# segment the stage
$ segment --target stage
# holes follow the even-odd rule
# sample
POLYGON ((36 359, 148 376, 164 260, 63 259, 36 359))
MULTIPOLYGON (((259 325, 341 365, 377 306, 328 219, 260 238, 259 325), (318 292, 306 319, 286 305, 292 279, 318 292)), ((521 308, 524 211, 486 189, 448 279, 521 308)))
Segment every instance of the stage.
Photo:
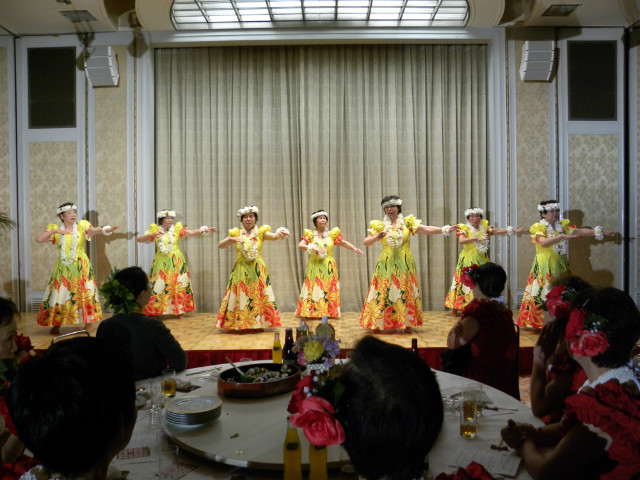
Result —
MULTIPOLYGON (((228 356, 234 361, 243 358, 251 358, 255 360, 270 359, 274 332, 280 332, 281 341, 284 341, 284 329, 288 327, 298 328, 300 319, 291 312, 281 312, 282 327, 275 329, 265 329, 261 331, 234 332, 215 327, 216 313, 191 313, 178 318, 165 319, 165 323, 189 355, 189 368, 226 362, 224 357, 228 356)), ((342 318, 329 320, 336 331, 336 338, 341 340, 342 357, 347 357, 350 350, 360 338, 366 335, 374 335, 387 342, 410 348, 412 338, 417 338, 420 355, 434 368, 440 368, 439 352, 446 347, 446 336, 457 320, 447 311, 424 311, 423 316, 423 326, 413 327, 410 333, 396 331, 375 333, 359 325, 360 312, 343 313, 342 318)), ((29 336, 36 351, 48 348, 54 336, 49 333, 49 328, 35 325, 36 313, 22 313, 18 326, 18 332, 29 336)), ((520 375, 529 375, 531 371, 532 351, 538 336, 538 332, 530 329, 520 329, 520 375)), ((65 334, 81 329, 82 326, 63 326, 60 333, 65 334)), ((311 332, 318 326, 319 320, 307 321, 311 332)), ((98 324, 92 324, 93 336, 98 324)))

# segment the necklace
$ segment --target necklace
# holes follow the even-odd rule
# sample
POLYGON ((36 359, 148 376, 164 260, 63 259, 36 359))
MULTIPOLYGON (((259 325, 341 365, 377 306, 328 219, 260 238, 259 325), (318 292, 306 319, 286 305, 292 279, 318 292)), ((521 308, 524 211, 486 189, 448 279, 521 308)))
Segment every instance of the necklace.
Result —
MULTIPOLYGON (((479 229, 475 227, 469 223, 467 223, 467 227, 469 228, 472 238, 484 239, 489 237, 486 230, 482 224, 479 225, 479 229)), ((480 242, 476 242, 475 245, 478 252, 482 254, 488 253, 489 245, 487 241, 482 241, 480 242)))
MULTIPOLYGON (((75 260, 78 242, 78 230, 77 223, 74 223, 71 235, 72 235, 72 243, 69 257, 67 257, 66 252, 66 234, 60 234, 60 255, 62 263, 67 266, 73 263, 75 260)), ((64 226, 61 228, 64 229, 64 226)))
POLYGON ((596 379, 592 383, 588 380, 580 387, 579 392, 588 387, 593 388, 598 385, 606 383, 611 380, 616 379, 621 385, 630 381, 635 381, 635 375, 632 369, 628 365, 624 365, 619 367, 609 370, 596 379))
MULTIPOLYGON (((545 219, 541 219, 540 223, 547 228, 547 237, 550 238, 557 236, 565 232, 564 231, 560 223, 557 221, 552 225, 548 223, 545 219)), ((553 251, 559 255, 565 255, 567 251, 567 240, 562 241, 552 245, 553 251)))
POLYGON ((159 226, 159 232, 163 235, 162 238, 158 239, 158 246, 162 254, 169 254, 173 249, 175 243, 174 226, 173 224, 166 232, 163 227, 159 226))
POLYGON ((247 260, 252 261, 258 258, 258 236, 257 238, 258 231, 257 226, 254 226, 252 230, 248 233, 243 227, 240 234, 242 241, 240 244, 241 252, 242 254, 247 260))
POLYGON ((387 234, 386 236, 387 242, 391 247, 395 249, 400 248, 403 244, 404 222, 404 218, 402 214, 398 214, 396 221, 396 227, 394 228, 391 221, 387 215, 385 215, 383 220, 384 230, 387 234))
POLYGON ((326 258, 328 251, 328 242, 326 241, 329 237, 329 233, 326 229, 321 235, 317 230, 313 230, 314 238, 312 243, 321 249, 325 253, 319 253, 315 252, 318 257, 322 259, 326 258))

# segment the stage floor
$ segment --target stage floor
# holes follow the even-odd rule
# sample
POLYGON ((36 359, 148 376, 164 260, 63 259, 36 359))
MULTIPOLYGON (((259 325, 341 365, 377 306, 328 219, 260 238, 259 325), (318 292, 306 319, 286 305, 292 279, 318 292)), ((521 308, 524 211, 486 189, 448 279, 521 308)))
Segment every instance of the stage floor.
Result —
MULTIPOLYGON (((281 327, 259 331, 247 331, 241 334, 215 327, 217 313, 194 313, 185 315, 180 318, 164 320, 165 325, 169 328, 185 350, 245 350, 270 349, 273 343, 274 332, 280 332, 282 342, 284 338, 284 329, 288 327, 297 328, 299 324, 299 318, 292 312, 281 312, 281 327)), ((387 342, 410 348, 412 338, 418 338, 418 348, 445 347, 448 333, 457 320, 449 312, 439 311, 425 311, 423 315, 423 326, 413 327, 410 333, 396 331, 375 333, 359 325, 360 312, 343 313, 342 318, 329 320, 336 331, 336 338, 341 339, 341 348, 352 348, 357 341, 365 335, 372 334, 387 342)), ((30 336, 34 349, 47 349, 54 337, 49 332, 49 328, 36 325, 36 313, 22 313, 18 325, 18 332, 30 336)), ((533 347, 538 337, 538 331, 530 329, 520 329, 520 347, 533 347)), ((71 325, 61 327, 61 334, 69 333, 84 328, 84 325, 71 325)), ((307 321, 311 332, 318 326, 319 320, 307 321)), ((93 336, 97 327, 97 323, 92 325, 93 336)))

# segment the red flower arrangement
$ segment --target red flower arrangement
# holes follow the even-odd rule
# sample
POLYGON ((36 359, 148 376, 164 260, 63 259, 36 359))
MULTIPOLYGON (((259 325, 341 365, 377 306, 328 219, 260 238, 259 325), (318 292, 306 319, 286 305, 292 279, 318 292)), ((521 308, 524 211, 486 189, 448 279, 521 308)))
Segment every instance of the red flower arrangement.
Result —
POLYGON ((556 286, 551 289, 546 298, 545 309, 549 311, 555 318, 565 318, 570 315, 572 310, 571 299, 578 293, 572 288, 568 288, 565 286, 556 286))
POLYGON ((461 283, 471 289, 473 289, 477 282, 478 276, 478 270, 479 266, 475 264, 471 265, 462 269, 462 273, 460 279, 461 283))
POLYGON ((595 313, 588 313, 583 309, 575 309, 571 314, 565 332, 565 339, 570 342, 570 350, 575 354, 585 357, 592 357, 603 353, 609 348, 609 344, 607 335, 599 329, 609 321, 605 318, 595 313))

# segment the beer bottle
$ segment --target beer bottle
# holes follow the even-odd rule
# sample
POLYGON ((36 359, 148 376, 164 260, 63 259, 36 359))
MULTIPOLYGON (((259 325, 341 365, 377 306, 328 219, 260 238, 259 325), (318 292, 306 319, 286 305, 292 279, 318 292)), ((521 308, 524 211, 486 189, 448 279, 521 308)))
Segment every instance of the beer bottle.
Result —
POLYGON ((296 364, 296 360, 297 354, 293 351, 294 343, 292 331, 292 328, 285 328, 285 340, 283 348, 283 362, 286 364, 296 364))

